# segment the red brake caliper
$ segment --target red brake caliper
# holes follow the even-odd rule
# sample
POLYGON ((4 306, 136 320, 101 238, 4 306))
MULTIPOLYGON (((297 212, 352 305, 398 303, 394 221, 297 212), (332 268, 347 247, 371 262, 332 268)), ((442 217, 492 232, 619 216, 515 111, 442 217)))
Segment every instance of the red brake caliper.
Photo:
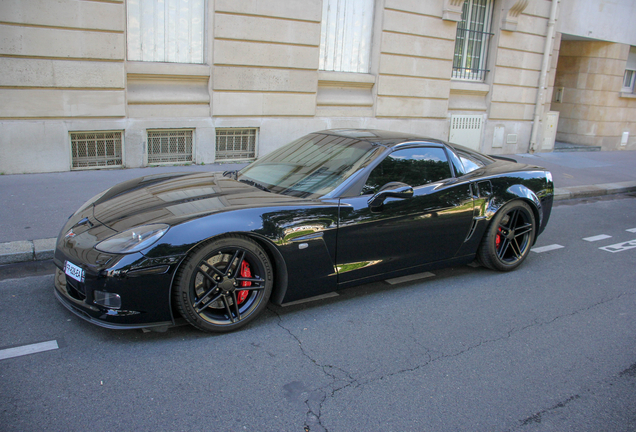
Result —
POLYGON ((501 235, 502 231, 500 227, 497 234, 495 241, 496 245, 496 249, 498 249, 500 247, 501 241, 501 235))
MULTIPOLYGON (((252 274, 251 269, 248 263, 244 260, 241 265, 240 272, 241 277, 247 278, 251 278, 252 274)), ((249 290, 241 290, 237 292, 237 300, 239 304, 245 301, 249 293, 249 290)), ((241 287, 247 287, 251 286, 251 282, 247 281, 241 282, 241 287)))

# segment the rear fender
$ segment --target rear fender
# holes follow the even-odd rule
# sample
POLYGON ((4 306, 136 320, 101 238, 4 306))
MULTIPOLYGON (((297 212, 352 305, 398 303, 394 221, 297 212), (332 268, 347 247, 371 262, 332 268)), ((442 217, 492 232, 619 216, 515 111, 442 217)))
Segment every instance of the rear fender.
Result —
POLYGON ((537 229, 542 226, 542 222, 543 214, 541 201, 534 192, 525 186, 520 184, 516 184, 509 187, 501 197, 494 198, 490 201, 485 214, 487 220, 490 220, 496 213, 499 209, 508 203, 517 199, 521 199, 529 204, 534 214, 535 219, 537 222, 537 229))

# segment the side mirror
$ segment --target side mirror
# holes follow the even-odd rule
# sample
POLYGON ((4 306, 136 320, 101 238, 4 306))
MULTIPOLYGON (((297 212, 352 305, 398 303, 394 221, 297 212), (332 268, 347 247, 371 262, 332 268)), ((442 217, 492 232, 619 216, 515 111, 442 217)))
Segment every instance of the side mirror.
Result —
POLYGON ((379 192, 369 199, 368 204, 370 208, 375 209, 381 207, 386 199, 390 197, 404 199, 410 198, 413 196, 414 192, 412 187, 402 182, 391 182, 384 185, 379 191, 379 192))

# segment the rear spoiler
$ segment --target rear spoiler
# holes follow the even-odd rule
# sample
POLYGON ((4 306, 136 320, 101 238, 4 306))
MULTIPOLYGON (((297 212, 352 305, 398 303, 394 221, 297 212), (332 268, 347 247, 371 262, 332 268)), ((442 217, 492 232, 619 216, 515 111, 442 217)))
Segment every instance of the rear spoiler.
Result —
POLYGON ((517 161, 511 158, 499 155, 487 155, 489 156, 496 159, 510 162, 517 163, 517 161))

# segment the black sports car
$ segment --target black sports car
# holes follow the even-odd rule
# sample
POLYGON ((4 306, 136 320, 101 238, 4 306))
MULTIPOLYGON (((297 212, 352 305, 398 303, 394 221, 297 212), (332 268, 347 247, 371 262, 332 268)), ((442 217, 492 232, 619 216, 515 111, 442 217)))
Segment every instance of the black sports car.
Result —
POLYGON ((508 271, 520 265, 549 220, 553 199, 552 175, 543 168, 520 164, 502 157, 491 157, 434 139, 376 130, 330 130, 309 134, 269 154, 241 170, 222 173, 169 174, 151 175, 117 185, 86 202, 67 222, 57 240, 55 294, 64 307, 93 323, 107 328, 166 328, 181 318, 203 331, 222 332, 236 330, 254 319, 270 301, 279 304, 332 292, 340 288, 473 261, 495 270, 508 271))

